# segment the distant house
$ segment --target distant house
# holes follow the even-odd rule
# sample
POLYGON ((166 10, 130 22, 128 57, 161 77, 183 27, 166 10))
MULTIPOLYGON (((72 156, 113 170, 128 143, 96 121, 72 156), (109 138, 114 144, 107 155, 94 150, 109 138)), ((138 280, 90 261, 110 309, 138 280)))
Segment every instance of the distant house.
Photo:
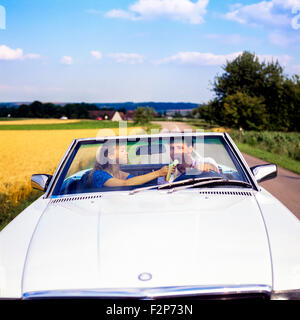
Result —
POLYGON ((125 117, 123 112, 116 111, 112 110, 92 110, 94 111, 89 111, 89 118, 99 120, 106 120, 117 121, 121 121, 125 120, 125 117))

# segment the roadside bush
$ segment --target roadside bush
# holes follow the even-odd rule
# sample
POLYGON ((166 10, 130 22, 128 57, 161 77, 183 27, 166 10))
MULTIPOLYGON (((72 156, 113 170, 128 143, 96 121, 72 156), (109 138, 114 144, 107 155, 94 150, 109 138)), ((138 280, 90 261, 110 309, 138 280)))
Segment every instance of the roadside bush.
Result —
POLYGON ((244 131, 240 134, 239 130, 231 130, 230 135, 234 141, 247 144, 270 152, 286 156, 290 158, 295 160, 300 161, 300 133, 293 132, 289 133, 282 132, 278 132, 260 131, 261 132, 253 131, 244 131))

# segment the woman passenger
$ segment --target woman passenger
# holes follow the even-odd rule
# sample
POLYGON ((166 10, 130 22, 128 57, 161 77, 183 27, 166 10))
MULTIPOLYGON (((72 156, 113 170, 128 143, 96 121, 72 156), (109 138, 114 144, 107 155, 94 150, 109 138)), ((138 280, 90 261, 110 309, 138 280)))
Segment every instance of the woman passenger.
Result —
POLYGON ((88 179, 89 185, 95 188, 101 188, 104 186, 109 187, 126 186, 130 186, 141 185, 159 177, 165 177, 168 172, 168 166, 165 166, 158 170, 142 175, 138 176, 134 176, 126 172, 120 170, 120 164, 127 164, 128 154, 127 149, 125 145, 111 145, 109 146, 103 146, 98 149, 96 158, 96 162, 93 169, 90 171, 88 179))

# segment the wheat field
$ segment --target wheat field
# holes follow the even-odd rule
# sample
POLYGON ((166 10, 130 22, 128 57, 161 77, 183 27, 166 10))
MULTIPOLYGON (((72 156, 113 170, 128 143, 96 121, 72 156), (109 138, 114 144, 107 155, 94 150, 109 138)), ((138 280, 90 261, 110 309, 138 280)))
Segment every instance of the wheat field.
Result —
MULTIPOLYGON (((66 151, 72 140, 76 138, 81 138, 101 136, 134 134, 143 133, 143 129, 138 127, 128 129, 119 133, 119 129, 103 129, 99 130, 91 129, 65 130, 40 130, 22 131, 18 130, 0 131, 0 194, 2 198, 16 206, 28 196, 32 189, 30 179, 32 174, 37 173, 42 173, 53 174, 63 155, 66 151)), ((0 208, 4 206, 0 202, 0 208)))

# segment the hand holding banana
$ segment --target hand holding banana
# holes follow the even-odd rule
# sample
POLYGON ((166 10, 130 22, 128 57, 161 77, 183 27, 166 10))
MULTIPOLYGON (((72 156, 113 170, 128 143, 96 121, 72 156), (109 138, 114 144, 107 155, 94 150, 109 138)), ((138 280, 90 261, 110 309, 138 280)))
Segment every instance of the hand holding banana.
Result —
POLYGON ((179 163, 177 159, 175 159, 169 166, 168 172, 166 177, 166 181, 170 182, 169 183, 173 182, 174 179, 176 179, 178 170, 177 169, 176 167, 178 164, 179 163))

